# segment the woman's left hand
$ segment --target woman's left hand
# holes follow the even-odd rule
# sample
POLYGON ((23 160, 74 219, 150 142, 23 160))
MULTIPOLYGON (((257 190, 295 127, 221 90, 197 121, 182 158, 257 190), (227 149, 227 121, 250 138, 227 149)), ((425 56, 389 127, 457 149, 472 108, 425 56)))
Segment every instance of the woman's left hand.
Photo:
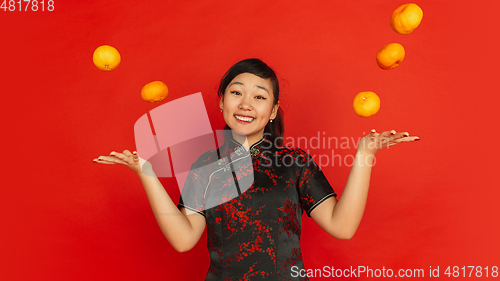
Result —
POLYGON ((375 155, 376 152, 383 148, 395 145, 402 142, 410 142, 415 141, 420 139, 416 136, 410 136, 408 132, 403 132, 399 133, 394 130, 390 131, 385 131, 381 133, 377 133, 375 129, 372 129, 370 133, 361 139, 358 144, 358 152, 368 155, 375 155))

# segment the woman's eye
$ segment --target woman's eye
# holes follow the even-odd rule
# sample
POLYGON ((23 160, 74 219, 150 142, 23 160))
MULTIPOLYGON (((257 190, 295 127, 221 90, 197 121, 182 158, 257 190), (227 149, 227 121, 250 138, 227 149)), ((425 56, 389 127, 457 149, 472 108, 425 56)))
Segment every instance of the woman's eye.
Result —
POLYGON ((262 96, 257 96, 256 99, 266 100, 266 98, 262 96))
POLYGON ((231 91, 231 93, 236 95, 240 95, 242 94, 237 91, 231 91))

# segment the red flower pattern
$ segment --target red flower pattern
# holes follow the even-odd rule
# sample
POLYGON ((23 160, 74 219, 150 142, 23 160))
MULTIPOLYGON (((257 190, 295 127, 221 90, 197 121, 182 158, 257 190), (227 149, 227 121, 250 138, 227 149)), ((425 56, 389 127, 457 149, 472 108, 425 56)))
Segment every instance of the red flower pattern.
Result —
MULTIPOLYGON (((231 162, 233 174, 228 177, 226 173, 214 172, 216 168, 191 173, 183 190, 179 206, 196 210, 207 218, 207 245, 210 255, 211 261, 206 280, 308 280, 308 278, 291 278, 291 266, 303 267, 302 256, 300 248, 301 218, 304 210, 308 216, 316 203, 330 196, 337 196, 321 171, 303 150, 295 148, 279 148, 263 145, 264 139, 251 146, 254 152, 256 148, 259 153, 250 155, 252 164, 238 165, 235 159, 240 159, 246 155, 233 156, 239 145, 232 139, 219 150, 205 153, 193 166, 198 167, 219 161, 219 157, 231 162), (237 184, 249 179, 252 175, 253 183, 241 193, 236 193, 238 188, 237 184), (215 207, 205 206, 206 202, 219 202, 215 207), (207 175, 212 175, 209 179, 207 175)), ((221 170, 219 166, 212 165, 221 170)))

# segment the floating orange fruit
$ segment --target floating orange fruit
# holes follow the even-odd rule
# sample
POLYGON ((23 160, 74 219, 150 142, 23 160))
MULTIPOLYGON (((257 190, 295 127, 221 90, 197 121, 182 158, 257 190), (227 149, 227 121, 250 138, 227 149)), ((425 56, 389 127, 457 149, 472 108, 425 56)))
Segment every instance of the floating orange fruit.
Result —
POLYGON ((423 12, 421 8, 417 5, 413 3, 405 4, 398 7, 393 13, 391 17, 390 22, 392 29, 398 33, 403 35, 410 34, 414 29, 418 27, 423 17, 423 12))
POLYGON ((391 43, 386 45, 379 50, 376 55, 376 61, 380 68, 387 70, 392 69, 398 66, 403 60, 405 56, 405 51, 402 45, 395 43, 391 43))
POLYGON ((159 102, 163 100, 167 97, 169 91, 168 88, 165 83, 164 83, 160 81, 155 81, 149 83, 142 87, 141 94, 142 99, 148 102, 154 103, 155 102, 159 102))
POLYGON ((378 112, 380 108, 380 99, 374 92, 368 91, 358 93, 354 99, 353 103, 353 107, 356 114, 362 117, 368 117, 372 116, 378 112))
POLYGON ((97 68, 104 71, 111 71, 115 69, 119 65, 121 61, 121 57, 119 52, 114 47, 107 45, 102 45, 95 50, 93 56, 93 61, 97 68))

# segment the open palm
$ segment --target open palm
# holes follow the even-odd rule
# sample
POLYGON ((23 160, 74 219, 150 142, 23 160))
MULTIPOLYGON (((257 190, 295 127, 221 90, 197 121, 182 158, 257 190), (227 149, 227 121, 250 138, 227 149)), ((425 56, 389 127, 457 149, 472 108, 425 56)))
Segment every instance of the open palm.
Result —
POLYGON ((398 133, 394 130, 389 131, 385 131, 381 133, 377 133, 375 129, 372 129, 370 133, 361 139, 358 144, 358 151, 361 151, 369 155, 373 155, 381 149, 387 147, 392 146, 404 142, 410 142, 415 141, 420 139, 416 136, 410 136, 408 132, 404 132, 398 133))

